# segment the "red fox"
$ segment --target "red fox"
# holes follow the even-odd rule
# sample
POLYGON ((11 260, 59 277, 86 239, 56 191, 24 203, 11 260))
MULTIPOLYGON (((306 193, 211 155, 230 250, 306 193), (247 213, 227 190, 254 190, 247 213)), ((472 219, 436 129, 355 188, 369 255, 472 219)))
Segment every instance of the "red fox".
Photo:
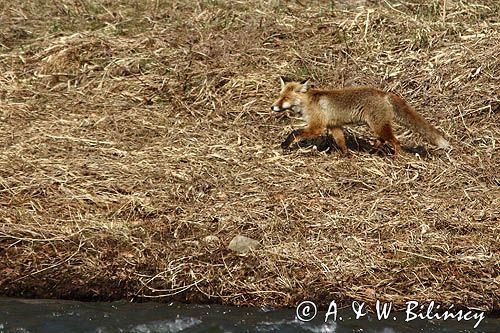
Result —
POLYGON ((449 142, 443 137, 442 133, 421 116, 400 97, 395 94, 367 87, 357 87, 335 90, 323 90, 310 88, 309 81, 299 83, 295 82, 285 83, 280 77, 281 85, 281 92, 279 97, 272 106, 272 111, 279 113, 289 109, 300 113, 307 124, 305 128, 292 131, 281 145, 282 149, 287 149, 292 143, 304 138, 319 136, 324 130, 328 130, 343 153, 348 153, 343 132, 342 126, 347 124, 366 123, 378 137, 372 151, 377 151, 387 142, 391 143, 396 154, 400 154, 401 150, 400 144, 394 135, 391 124, 394 119, 419 133, 432 143, 443 149, 449 148, 449 142))

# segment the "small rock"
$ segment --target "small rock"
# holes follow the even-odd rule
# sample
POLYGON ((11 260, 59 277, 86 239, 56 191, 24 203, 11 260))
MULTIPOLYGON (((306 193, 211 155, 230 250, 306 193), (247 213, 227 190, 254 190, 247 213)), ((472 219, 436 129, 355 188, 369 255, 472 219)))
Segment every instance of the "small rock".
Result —
POLYGON ((209 235, 205 237, 204 238, 203 240, 207 243, 218 243, 220 241, 219 237, 218 237, 214 235, 209 235))
POLYGON ((244 236, 238 235, 233 238, 229 244, 228 248, 233 251, 240 253, 245 253, 251 249, 257 249, 260 245, 259 241, 244 236))

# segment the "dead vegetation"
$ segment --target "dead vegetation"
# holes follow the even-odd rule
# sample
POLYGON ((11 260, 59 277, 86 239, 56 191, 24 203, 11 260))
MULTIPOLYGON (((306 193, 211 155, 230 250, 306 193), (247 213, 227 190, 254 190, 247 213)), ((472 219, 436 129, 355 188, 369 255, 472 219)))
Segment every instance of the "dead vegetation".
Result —
MULTIPOLYGON (((219 1, 52 1, 32 0, 17 4, 0 3, 0 288, 3 295, 88 299, 145 298, 268 306, 293 306, 306 298, 326 305, 330 300, 393 301, 400 306, 410 299, 499 311, 500 205, 499 147, 500 7, 498 1, 347 1, 343 2, 219 1), (397 158, 370 155, 361 148, 342 158, 327 141, 308 142, 290 153, 283 153, 278 146, 298 120, 270 117, 268 110, 279 89, 278 74, 293 79, 312 78, 319 87, 370 85, 400 93, 423 115, 446 133, 454 148, 449 152, 422 149, 423 141, 415 134, 398 127, 399 139, 411 153, 397 158), (261 241, 261 248, 241 257, 227 249, 230 240, 238 233, 261 241)), ((352 128, 351 141, 359 143, 371 139, 364 127, 352 128)))

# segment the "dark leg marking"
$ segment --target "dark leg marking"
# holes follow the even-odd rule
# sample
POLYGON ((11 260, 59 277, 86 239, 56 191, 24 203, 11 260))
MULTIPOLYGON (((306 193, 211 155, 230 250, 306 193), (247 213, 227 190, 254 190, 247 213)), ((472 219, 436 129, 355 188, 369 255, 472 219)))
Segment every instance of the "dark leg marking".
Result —
POLYGON ((281 147, 282 149, 286 149, 290 147, 289 146, 299 138, 300 138, 303 133, 304 133, 304 129, 299 129, 292 131, 285 140, 281 143, 281 147))

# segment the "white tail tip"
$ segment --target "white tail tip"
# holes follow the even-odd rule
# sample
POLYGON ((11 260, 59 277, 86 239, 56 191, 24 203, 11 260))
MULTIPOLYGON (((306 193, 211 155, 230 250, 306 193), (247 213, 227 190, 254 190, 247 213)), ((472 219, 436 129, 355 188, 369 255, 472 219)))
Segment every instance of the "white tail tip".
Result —
POLYGON ((438 139, 436 143, 439 148, 444 149, 448 149, 450 148, 450 144, 447 140, 442 137, 438 138, 438 139))

